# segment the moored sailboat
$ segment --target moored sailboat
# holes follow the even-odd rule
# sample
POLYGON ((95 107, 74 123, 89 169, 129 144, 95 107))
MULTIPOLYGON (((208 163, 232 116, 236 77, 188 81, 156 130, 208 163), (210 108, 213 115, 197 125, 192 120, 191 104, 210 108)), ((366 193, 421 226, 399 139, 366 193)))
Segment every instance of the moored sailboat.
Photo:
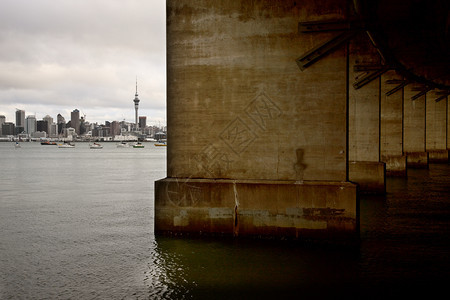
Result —
POLYGON ((90 149, 102 149, 103 147, 101 144, 97 143, 93 142, 95 143, 89 145, 90 149))
POLYGON ((144 148, 144 145, 142 143, 138 142, 132 146, 134 147, 132 148, 144 148))
POLYGON ((62 144, 58 144, 58 148, 74 148, 75 146, 76 145, 70 142, 65 142, 62 144))

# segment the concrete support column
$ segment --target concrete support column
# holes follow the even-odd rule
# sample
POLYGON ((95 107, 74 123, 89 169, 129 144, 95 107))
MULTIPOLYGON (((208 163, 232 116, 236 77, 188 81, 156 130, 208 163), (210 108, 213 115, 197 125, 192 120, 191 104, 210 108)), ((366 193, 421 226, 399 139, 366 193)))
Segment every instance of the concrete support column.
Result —
POLYGON ((434 90, 427 92, 426 99, 427 103, 426 116, 427 117, 426 124, 426 150, 428 153, 430 162, 439 163, 443 162, 448 163, 447 136, 447 110, 448 110, 446 101, 442 100, 438 102, 434 101, 439 97, 434 90))
MULTIPOLYGON (((447 120, 446 118, 447 126, 447 150, 450 151, 450 107, 449 103, 448 96, 442 101, 445 101, 447 106, 447 120)), ((450 154, 449 156, 449 163, 450 161, 450 154)))
POLYGON ((414 84, 409 84, 404 89, 404 128, 403 132, 404 146, 404 151, 407 156, 407 166, 414 168, 428 168, 428 154, 425 150, 425 146, 426 126, 425 121, 426 103, 426 99, 425 95, 413 100, 410 99, 419 92, 414 90, 414 84))
MULTIPOLYGON (((361 192, 374 193, 385 193, 385 163, 380 161, 380 78, 378 78, 359 89, 349 88, 349 180, 358 183, 361 192)), ((373 66, 380 65, 380 59, 378 54, 368 39, 367 35, 359 35, 350 42, 349 53, 349 74, 350 82, 358 80, 361 76, 365 76, 366 72, 362 71, 356 72, 354 67, 373 66)))
POLYGON ((168 0, 167 5, 167 99, 168 121, 167 178, 155 182, 155 233, 196 234, 222 234, 238 236, 251 236, 318 237, 358 236, 357 185, 347 181, 347 120, 348 84, 347 45, 343 43, 318 61, 302 71, 296 63, 298 57, 335 36, 336 32, 298 33, 298 22, 327 20, 339 18, 346 19, 347 1, 308 1, 300 3, 289 1, 250 1, 168 0))
POLYGON ((395 71, 389 71, 381 76, 381 134, 381 161, 386 162, 386 174, 389 176, 406 176, 406 156, 403 155, 403 89, 390 95, 386 95, 392 88, 392 84, 389 84, 389 80, 403 80, 395 71))

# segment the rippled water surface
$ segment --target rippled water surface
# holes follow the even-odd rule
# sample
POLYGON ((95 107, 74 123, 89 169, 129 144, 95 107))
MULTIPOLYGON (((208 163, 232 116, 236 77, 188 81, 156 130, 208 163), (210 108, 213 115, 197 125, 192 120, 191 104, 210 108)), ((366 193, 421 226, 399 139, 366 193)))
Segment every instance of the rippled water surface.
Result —
POLYGON ((74 149, 60 149, 35 143, 23 143, 21 149, 15 149, 11 143, 0 143, 0 299, 221 299, 276 298, 382 298, 389 295, 404 296, 410 293, 431 296, 445 289, 450 275, 450 168, 448 164, 430 166, 430 170, 411 170, 407 179, 388 179, 386 196, 361 196, 361 244, 354 248, 345 248, 284 242, 217 239, 188 239, 157 237, 153 236, 153 193, 155 180, 165 177, 166 161, 166 148, 146 144, 144 149, 119 149, 112 143, 104 143, 104 148, 92 150, 85 143, 78 143, 74 149))

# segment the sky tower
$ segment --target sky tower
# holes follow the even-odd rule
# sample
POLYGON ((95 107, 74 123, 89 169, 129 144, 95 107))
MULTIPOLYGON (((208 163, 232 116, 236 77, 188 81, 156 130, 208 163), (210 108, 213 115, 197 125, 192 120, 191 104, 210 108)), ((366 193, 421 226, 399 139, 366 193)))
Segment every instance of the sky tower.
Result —
POLYGON ((139 129, 138 116, 138 111, 139 103, 140 101, 138 97, 137 86, 137 77, 136 79, 136 91, 134 100, 133 100, 135 104, 135 117, 136 131, 140 130, 139 129))

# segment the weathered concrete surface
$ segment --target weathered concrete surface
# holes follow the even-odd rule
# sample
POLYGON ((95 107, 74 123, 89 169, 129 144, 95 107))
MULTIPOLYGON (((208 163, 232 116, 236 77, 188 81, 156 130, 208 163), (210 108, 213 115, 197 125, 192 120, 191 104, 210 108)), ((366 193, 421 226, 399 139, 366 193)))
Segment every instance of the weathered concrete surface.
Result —
POLYGON ((322 236, 337 233, 353 236, 357 230, 359 221, 355 181, 363 191, 385 191, 385 175, 406 176, 407 167, 426 167, 428 162, 448 160, 449 138, 449 111, 447 99, 436 102, 438 89, 447 90, 445 77, 430 76, 437 70, 447 69, 445 64, 441 67, 411 58, 423 57, 420 45, 412 47, 396 47, 408 43, 413 36, 407 23, 398 20, 398 16, 405 14, 415 21, 419 9, 405 10, 403 4, 377 3, 340 0, 309 1, 271 0, 243 1, 167 0, 167 95, 168 121, 167 178, 157 182, 155 202, 157 232, 178 232, 245 235, 267 235, 299 237, 308 234, 322 236), (314 32, 299 32, 299 21, 346 21, 332 24, 340 29, 328 31, 329 22, 314 32), (361 71, 358 65, 372 65, 375 75, 366 85, 353 87, 352 83, 370 74, 371 70, 361 71), (315 46, 328 42, 333 43, 343 30, 347 38, 325 54, 315 46), (321 58, 306 68, 295 61, 306 52, 321 58), (417 92, 411 88, 417 82, 432 91, 412 101, 417 92), (409 84, 392 92, 394 85, 406 79, 409 84), (368 16, 362 23, 349 21, 368 16), (390 26, 395 19, 400 26, 390 26))
POLYGON ((386 174, 387 176, 398 177, 403 177, 407 176, 407 157, 405 156, 382 156, 381 160, 386 163, 386 174), (389 166, 389 170, 388 171, 387 166, 389 166))
POLYGON ((441 101, 437 102, 434 100, 439 97, 434 90, 427 93, 426 104, 426 151, 429 152, 429 156, 430 162, 439 163, 448 163, 447 139, 447 101, 441 101))
POLYGON ((374 162, 370 161, 366 162, 360 161, 355 161, 353 162, 349 162, 349 179, 353 182, 358 183, 360 191, 364 193, 385 193, 386 191, 385 173, 386 173, 385 163, 381 162, 374 162))
POLYGON ((155 198, 158 199, 155 209, 155 232, 169 234, 256 236, 280 236, 296 238, 311 238, 324 237, 328 239, 343 238, 357 238, 357 217, 356 186, 350 183, 320 182, 269 181, 249 180, 239 180, 185 179, 167 178, 156 182, 155 189, 155 198))
MULTIPOLYGON (((448 96, 443 100, 442 101, 447 101, 447 150, 450 150, 450 106, 448 102, 448 96)), ((449 163, 450 161, 450 156, 449 158, 449 163)))
MULTIPOLYGON (((360 192, 377 193, 385 193, 385 164, 380 162, 380 78, 378 78, 359 89, 349 88, 349 180, 359 184, 360 192)), ((368 72, 355 72, 355 66, 374 65, 380 65, 380 57, 366 35, 360 34, 351 41, 349 47, 349 77, 351 82, 358 80, 360 77, 365 76, 368 72)))
POLYGON ((410 168, 425 168, 425 169, 429 167, 429 153, 427 152, 406 152, 407 160, 407 167, 410 168))
POLYGON ((237 235, 302 235, 308 232, 323 236, 324 232, 345 232, 354 237, 358 223, 356 185, 348 182, 347 151, 348 66, 346 44, 339 47, 303 72, 297 67, 296 58, 334 36, 335 32, 323 32, 315 34, 298 34, 298 22, 348 18, 348 1, 262 1, 167 1, 167 96, 168 120, 167 179, 156 182, 155 212, 155 225, 158 231, 233 233, 237 235), (169 199, 172 194, 180 195, 180 203, 174 206, 169 199), (179 182, 188 182, 195 187, 185 190, 179 182), (221 183, 215 179, 230 179, 237 182, 235 186, 229 182, 221 183), (240 205, 235 203, 238 193, 240 205), (169 193, 162 192, 167 185, 169 193), (256 182, 247 185, 248 179, 256 182), (184 204, 188 198, 193 201, 184 204))
POLYGON ((404 151, 407 156, 407 167, 418 168, 428 168, 428 156, 425 150, 426 122, 426 96, 424 95, 414 100, 410 99, 419 92, 414 89, 418 88, 413 84, 409 84, 404 89, 404 125, 403 129, 404 151))
POLYGON ((429 159, 430 163, 448 163, 449 161, 449 151, 447 150, 431 150, 433 151, 428 151, 429 159))
POLYGON ((401 91, 388 96, 385 94, 392 89, 392 85, 388 84, 388 80, 402 80, 403 78, 394 71, 389 71, 381 76, 381 146, 381 161, 386 162, 386 174, 389 176, 406 176, 406 158, 403 154, 403 92, 401 91))
POLYGON ((331 37, 334 33, 298 34, 298 22, 334 18, 345 18, 345 1, 330 1, 299 3, 292 1, 211 1, 168 1, 167 53, 168 91, 168 134, 171 140, 168 150, 168 177, 229 178, 237 179, 306 180, 343 181, 347 179, 346 161, 347 151, 346 139, 347 71, 346 47, 341 47, 301 73, 295 61, 301 54, 331 37))

